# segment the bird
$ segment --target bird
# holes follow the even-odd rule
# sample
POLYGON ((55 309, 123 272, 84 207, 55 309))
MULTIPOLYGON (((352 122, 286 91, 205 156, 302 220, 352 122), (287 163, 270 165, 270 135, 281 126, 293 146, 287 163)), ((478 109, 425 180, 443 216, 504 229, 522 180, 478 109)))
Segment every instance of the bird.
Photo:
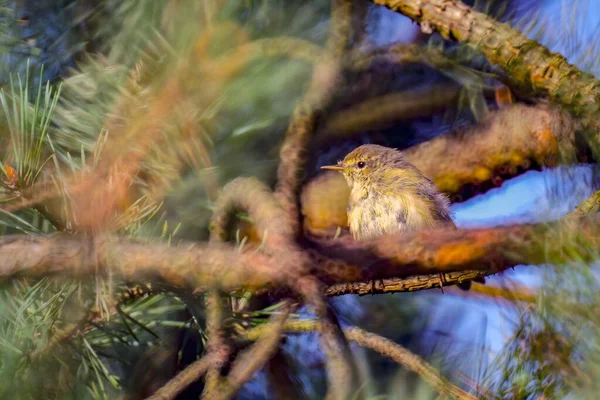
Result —
MULTIPOLYGON (((367 240, 388 234, 421 230, 443 225, 456 229, 452 216, 449 200, 428 177, 406 159, 402 152, 396 149, 367 143, 356 148, 335 165, 324 166, 320 169, 340 171, 351 189, 347 206, 347 215, 349 230, 355 240, 367 240)), ((468 290, 472 284, 469 280, 458 284, 462 289, 468 290)))

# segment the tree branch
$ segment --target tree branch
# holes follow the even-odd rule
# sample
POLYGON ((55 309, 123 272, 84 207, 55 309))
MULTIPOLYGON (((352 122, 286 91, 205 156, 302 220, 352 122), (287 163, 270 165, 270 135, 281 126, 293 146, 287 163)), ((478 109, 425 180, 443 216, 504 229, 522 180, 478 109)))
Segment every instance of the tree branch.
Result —
POLYGON ((464 271, 441 274, 442 278, 437 274, 411 276, 404 278, 386 279, 374 280, 370 282, 360 282, 340 283, 329 286, 324 292, 329 297, 350 294, 367 295, 400 292, 410 292, 450 286, 479 277, 488 276, 490 273, 482 271, 464 271))
POLYGON ((229 350, 225 343, 225 338, 223 330, 224 310, 222 303, 223 299, 219 292, 215 290, 212 290, 207 293, 207 297, 205 302, 206 310, 206 330, 208 339, 207 348, 208 354, 215 354, 221 351, 225 354, 221 363, 212 363, 207 372, 204 389, 202 395, 202 399, 213 399, 221 382, 221 369, 229 354, 229 350))
POLYGON ((399 121, 414 118, 431 116, 435 112, 444 108, 458 97, 459 89, 457 85, 442 84, 434 86, 426 90, 420 89, 409 91, 396 92, 373 98, 367 99, 360 103, 340 111, 328 118, 322 132, 315 138, 316 145, 321 145, 326 142, 338 139, 346 139, 350 136, 387 127, 399 121))
POLYGON ((488 273, 494 273, 522 264, 564 263, 570 261, 566 255, 576 251, 586 260, 592 260, 596 257, 591 250, 600 247, 600 226, 597 218, 582 221, 576 225, 567 221, 544 224, 505 226, 485 229, 453 230, 447 227, 394 235, 387 235, 371 241, 354 241, 350 239, 320 240, 315 242, 316 254, 313 254, 315 264, 319 266, 315 272, 325 283, 362 282, 390 278, 404 278, 409 276, 466 271, 480 271, 488 273))
POLYGON ((575 220, 583 218, 587 216, 592 216, 597 215, 600 210, 600 191, 596 191, 594 194, 580 204, 577 208, 567 215, 567 219, 575 220))
MULTIPOLYGON (((521 264, 564 263, 570 261, 568 254, 577 253, 584 260, 593 260, 596 256, 592 250, 600 247, 600 225, 597 218, 588 218, 574 224, 569 221, 545 224, 506 226, 486 229, 456 230, 444 227, 423 231, 385 236, 371 241, 334 240, 314 242, 308 256, 313 266, 303 274, 311 275, 330 285, 347 282, 369 282, 373 280, 466 271, 493 273, 521 264)), ((296 259, 296 253, 279 252, 269 255, 251 250, 240 253, 232 246, 217 243, 207 244, 182 243, 178 248, 159 243, 139 243, 116 236, 82 239, 61 235, 38 237, 16 235, 0 237, 0 279, 9 279, 21 276, 37 278, 53 275, 61 275, 81 279, 110 268, 113 274, 129 282, 142 283, 149 281, 165 283, 175 288, 236 290, 242 287, 257 288, 297 287, 299 274, 287 272, 286 267, 305 261, 296 259)))
POLYGON ((445 134, 405 150, 406 158, 437 184, 441 190, 451 194, 468 184, 479 185, 491 180, 493 175, 503 168, 516 174, 527 163, 534 162, 542 166, 556 166, 559 161, 573 161, 575 152, 574 122, 568 115, 558 110, 543 106, 532 107, 516 104, 491 114, 478 125, 458 134, 445 134))
POLYGON ((476 11, 457 0, 371 0, 373 3, 384 6, 394 11, 399 12, 419 23, 424 31, 435 29, 445 38, 464 43, 482 53, 490 63, 497 65, 508 75, 507 84, 522 91, 535 95, 547 95, 552 100, 564 105, 578 117, 583 117, 591 127, 597 127, 597 116, 600 109, 600 82, 592 75, 581 71, 570 63, 561 55, 550 51, 535 41, 529 39, 518 31, 503 23, 498 22, 484 14, 476 11))
POLYGON ((261 182, 255 178, 238 178, 225 185, 216 203, 210 226, 212 242, 227 240, 227 228, 234 212, 243 211, 251 218, 259 236, 265 241, 265 245, 276 249, 290 246, 293 242, 293 231, 286 223, 286 215, 271 191, 261 182))
POLYGON ((525 286, 513 285, 507 287, 495 285, 473 285, 468 293, 462 290, 453 290, 451 293, 465 297, 472 297, 476 296, 484 298, 502 300, 510 302, 514 304, 517 301, 533 304, 531 303, 536 303, 539 294, 525 286))
POLYGON ((219 357, 225 358, 225 355, 221 355, 217 353, 212 353, 205 356, 191 364, 156 392, 146 400, 170 400, 175 399, 177 395, 187 388, 190 385, 202 377, 213 363, 222 361, 219 357))
POLYGON ((232 397, 267 361, 276 351, 280 341, 285 321, 290 311, 290 307, 288 303, 284 308, 282 313, 273 316, 270 323, 265 326, 265 333, 254 345, 239 356, 232 367, 230 374, 226 379, 221 388, 216 394, 216 399, 227 399, 232 397))
MULTIPOLYGON (((375 334, 367 332, 357 327, 349 327, 343 329, 344 334, 348 340, 352 341, 363 347, 371 349, 384 356, 388 357, 409 370, 418 374, 441 394, 454 396, 459 399, 475 400, 476 397, 455 386, 442 377, 438 371, 432 367, 424 360, 406 349, 400 345, 375 334)), ((287 321, 284 325, 284 329, 289 332, 310 332, 318 329, 318 322, 309 320, 295 320, 293 321, 287 321)), ((242 339, 254 341, 260 339, 265 334, 263 325, 244 332, 241 336, 242 339)))
POLYGON ((339 324, 336 317, 329 308, 322 294, 322 289, 318 283, 314 278, 305 278, 298 282, 299 290, 303 295, 305 303, 311 307, 319 322, 317 329, 320 334, 320 340, 322 349, 326 357, 326 362, 328 381, 328 399, 343 399, 352 398, 353 392, 359 388, 358 376, 359 376, 354 358, 339 324))
POLYGON ((298 199, 302 182, 301 172, 304 170, 305 156, 310 139, 315 129, 317 122, 323 111, 333 97, 334 90, 338 82, 340 73, 340 61, 347 48, 352 30, 352 0, 332 0, 332 7, 331 30, 327 45, 327 49, 322 60, 314 68, 310 86, 304 97, 296 107, 290 121, 280 153, 280 162, 277 173, 277 180, 276 195, 287 215, 285 224, 289 226, 297 237, 300 233, 300 216, 298 204, 298 199))
POLYGON ((280 284, 287 280, 287 275, 280 271, 279 266, 272 265, 269 257, 259 252, 238 253, 232 246, 224 244, 182 244, 179 248, 160 243, 141 243, 115 236, 110 236, 85 239, 63 235, 57 235, 40 237, 16 235, 0 237, 0 278, 14 278, 20 276, 39 278, 54 275, 64 275, 77 279, 84 279, 96 273, 104 273, 110 268, 113 274, 127 281, 143 284, 148 281, 161 282, 176 288, 194 288, 203 289, 214 288, 267 287, 280 284))
POLYGON ((299 278, 294 283, 290 277, 288 288, 295 284, 294 290, 302 295, 306 303, 315 313, 322 322, 321 341, 324 351, 328 355, 327 359, 328 375, 330 379, 329 387, 335 398, 346 399, 348 392, 356 381, 353 377, 354 367, 354 361, 338 325, 328 311, 323 295, 315 278, 308 276, 301 278, 306 272, 310 262, 307 253, 302 251, 294 240, 278 204, 271 192, 258 181, 251 179, 238 179, 227 185, 219 199, 211 223, 211 240, 220 241, 224 239, 228 220, 236 208, 245 211, 254 220, 260 235, 266 236, 268 230, 275 233, 274 237, 265 242, 265 251, 280 259, 282 270, 287 271, 299 278))

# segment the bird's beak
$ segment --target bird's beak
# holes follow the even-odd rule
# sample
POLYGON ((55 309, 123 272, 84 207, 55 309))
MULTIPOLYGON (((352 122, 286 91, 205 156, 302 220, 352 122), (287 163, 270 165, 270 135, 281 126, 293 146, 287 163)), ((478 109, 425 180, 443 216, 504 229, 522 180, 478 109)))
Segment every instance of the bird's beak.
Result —
POLYGON ((345 168, 344 166, 336 165, 334 166, 322 166, 321 169, 330 170, 341 171, 345 170, 345 168))

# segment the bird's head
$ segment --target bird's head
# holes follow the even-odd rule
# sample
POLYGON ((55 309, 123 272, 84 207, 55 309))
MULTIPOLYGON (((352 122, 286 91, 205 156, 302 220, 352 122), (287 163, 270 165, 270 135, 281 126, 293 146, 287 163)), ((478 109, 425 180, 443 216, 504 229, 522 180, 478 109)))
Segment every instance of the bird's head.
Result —
POLYGON ((405 160, 401 152, 395 149, 377 145, 362 145, 351 152, 341 161, 334 165, 321 167, 321 169, 332 170, 336 170, 342 172, 350 187, 355 184, 359 186, 364 186, 371 182, 375 183, 379 181, 383 182, 394 179, 394 176, 405 171, 412 169, 412 165, 405 160))

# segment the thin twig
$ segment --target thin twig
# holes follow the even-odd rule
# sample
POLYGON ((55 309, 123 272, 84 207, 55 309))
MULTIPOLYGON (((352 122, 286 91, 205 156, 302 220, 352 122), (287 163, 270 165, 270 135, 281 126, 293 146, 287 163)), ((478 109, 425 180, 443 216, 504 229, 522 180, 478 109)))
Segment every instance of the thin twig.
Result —
POLYGON ((502 287, 494 285, 478 285, 476 284, 471 286, 470 290, 466 292, 462 290, 454 290, 449 293, 466 297, 470 297, 477 296, 492 299, 502 300, 510 302, 514 304, 516 302, 535 303, 538 299, 537 293, 529 288, 521 286, 502 287))
POLYGON ((363 347, 369 348, 385 356, 390 358, 410 370, 418 374, 441 394, 453 396, 458 399, 471 400, 476 400, 477 398, 447 381, 436 369, 431 366, 424 360, 403 347, 387 339, 372 333, 367 332, 355 327, 345 328, 344 332, 350 340, 363 347))
POLYGON ((593 194, 576 207, 576 209, 569 213, 566 217, 567 220, 577 220, 587 216, 592 216, 597 215, 600 210, 600 190, 593 194))
POLYGON ((310 307, 320 322, 317 329, 321 336, 321 346, 326 358, 326 362, 328 381, 328 399, 344 399, 351 398, 352 394, 357 390, 359 384, 357 367, 345 337, 337 320, 328 306, 322 294, 321 289, 318 283, 314 278, 306 277, 298 283, 298 291, 303 295, 305 303, 310 307))
MULTIPOLYGON (((224 311, 222 303, 223 299, 217 290, 212 290, 207 293, 206 304, 207 319, 206 326, 206 330, 208 338, 207 350, 209 354, 215 353, 219 351, 224 351, 228 354, 227 348, 225 344, 225 338, 223 328, 224 311)), ((214 398, 215 394, 221 382, 221 371, 222 363, 212 363, 207 373, 204 388, 201 399, 210 399, 214 398)))
POLYGON ((74 337, 79 335, 83 335, 96 328, 97 325, 108 320, 113 316, 118 314, 117 307, 127 301, 130 301, 143 296, 158 292, 148 284, 142 285, 135 285, 116 292, 114 301, 111 305, 108 315, 103 315, 96 309, 89 310, 86 315, 76 323, 70 324, 59 330, 49 339, 47 344, 42 348, 29 355, 32 360, 39 360, 44 357, 53 353, 54 350, 67 342, 74 337))
POLYGON ((210 353, 191 364, 176 376, 169 381, 154 394, 146 400, 169 400, 173 399, 190 385, 200 379, 206 372, 213 363, 223 361, 220 357, 224 358, 224 354, 214 353, 210 353))
POLYGON ((486 271, 463 271, 443 274, 443 279, 440 279, 440 274, 435 274, 414 276, 410 276, 405 278, 385 279, 376 280, 369 282, 360 282, 342 283, 331 285, 325 290, 325 294, 330 297, 348 294, 369 295, 400 292, 409 292, 446 287, 488 275, 486 271))
MULTIPOLYGON (((354 342, 363 347, 371 349, 395 361, 406 368, 418 374, 441 394, 450 395, 456 398, 467 400, 474 400, 477 398, 449 382, 434 368, 421 358, 400 345, 378 335, 368 332, 356 327, 348 327, 343 329, 344 334, 348 340, 354 342)), ((295 320, 285 322, 284 329, 289 332, 307 332, 314 331, 319 329, 319 323, 313 320, 295 320)), ((241 338, 247 340, 257 340, 265 334, 262 327, 257 327, 242 333, 241 338)))
POLYGON ((285 321, 290 311, 290 307, 288 303, 282 308, 282 312, 272 316, 270 323, 263 327, 265 335, 251 347, 240 355, 234 363, 228 376, 221 386, 219 391, 215 393, 215 399, 229 399, 248 381, 253 377, 255 373, 259 370, 276 351, 280 341, 285 321))

